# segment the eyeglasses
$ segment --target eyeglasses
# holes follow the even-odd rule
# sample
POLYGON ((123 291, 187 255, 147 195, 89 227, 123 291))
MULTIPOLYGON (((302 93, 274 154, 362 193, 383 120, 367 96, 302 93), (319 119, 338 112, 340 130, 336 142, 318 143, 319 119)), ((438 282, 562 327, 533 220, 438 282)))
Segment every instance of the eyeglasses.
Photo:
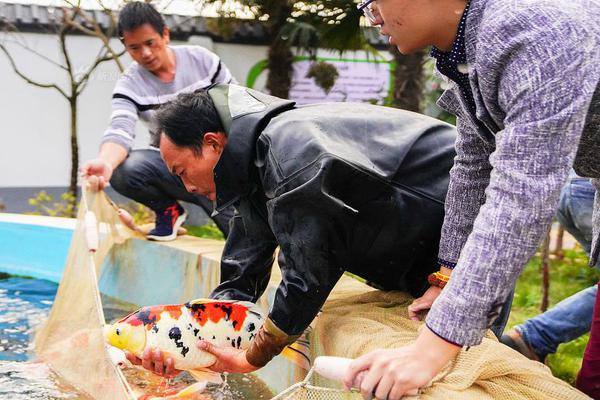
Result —
POLYGON ((378 15, 373 11, 373 7, 372 4, 377 0, 365 0, 358 4, 357 6, 358 10, 362 12, 365 16, 371 25, 375 25, 377 21, 378 17, 378 15))

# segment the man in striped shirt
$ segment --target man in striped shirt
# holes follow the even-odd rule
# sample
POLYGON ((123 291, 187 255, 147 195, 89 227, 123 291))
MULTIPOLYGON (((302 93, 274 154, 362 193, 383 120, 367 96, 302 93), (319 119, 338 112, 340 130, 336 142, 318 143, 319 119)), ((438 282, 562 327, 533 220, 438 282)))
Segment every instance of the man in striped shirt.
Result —
MULTIPOLYGON (((179 94, 207 87, 214 83, 236 83, 230 72, 217 55, 200 46, 169 46, 169 29, 161 16, 151 4, 143 2, 130 2, 120 11, 118 25, 119 35, 127 51, 134 61, 120 77, 113 92, 111 122, 104 134, 98 156, 84 164, 81 171, 84 177, 96 176, 92 180, 100 190, 109 182, 116 191, 147 206, 156 213, 156 226, 148 235, 149 239, 165 241, 176 239, 178 227, 185 221, 186 213, 178 201, 182 200, 199 205, 208 215, 212 215, 213 205, 204 195, 189 193, 180 179, 169 172, 161 158, 158 149, 158 133, 155 128, 154 114, 156 109, 179 94), (136 123, 140 119, 147 124, 151 138, 150 147, 133 150, 136 123)), ((227 237, 229 217, 233 214, 226 210, 212 218, 227 237)))

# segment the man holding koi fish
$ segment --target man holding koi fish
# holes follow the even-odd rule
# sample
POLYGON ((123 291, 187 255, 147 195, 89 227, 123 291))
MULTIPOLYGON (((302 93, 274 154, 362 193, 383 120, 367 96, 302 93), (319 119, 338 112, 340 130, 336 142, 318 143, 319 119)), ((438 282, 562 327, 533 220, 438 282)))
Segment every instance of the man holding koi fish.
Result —
MULTIPOLYGON (((180 95, 156 112, 161 133, 161 154, 170 171, 180 177, 189 192, 202 194, 213 201, 216 213, 232 205, 236 210, 221 262, 221 283, 210 296, 214 299, 255 302, 267 288, 276 247, 284 254, 286 262, 281 268, 282 278, 266 321, 248 349, 222 348, 201 340, 198 347, 218 357, 211 369, 216 371, 251 372, 265 365, 303 332, 315 317, 341 275, 347 270, 386 290, 401 290, 420 297, 427 288, 427 276, 437 268, 437 253, 449 172, 454 156, 455 129, 450 125, 425 116, 397 109, 362 104, 336 103, 296 107, 294 103, 239 86, 217 84, 208 89, 180 95)), ((148 348, 141 360, 130 355, 130 360, 162 374, 174 374, 173 361, 148 348)))

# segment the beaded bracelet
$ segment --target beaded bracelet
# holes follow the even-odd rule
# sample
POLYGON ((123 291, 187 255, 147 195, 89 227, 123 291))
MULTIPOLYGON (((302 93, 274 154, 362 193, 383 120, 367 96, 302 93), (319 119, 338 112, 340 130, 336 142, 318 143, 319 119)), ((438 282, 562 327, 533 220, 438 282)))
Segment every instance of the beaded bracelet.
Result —
POLYGON ((444 274, 440 272, 434 272, 428 276, 428 283, 433 286, 439 287, 439 288, 443 289, 448 282, 450 278, 449 276, 444 274))

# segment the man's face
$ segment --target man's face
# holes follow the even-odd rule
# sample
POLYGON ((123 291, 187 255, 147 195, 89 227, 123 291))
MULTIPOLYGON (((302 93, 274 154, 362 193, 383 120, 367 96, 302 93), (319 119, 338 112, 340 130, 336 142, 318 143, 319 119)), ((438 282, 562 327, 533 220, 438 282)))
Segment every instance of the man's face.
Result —
POLYGON ((164 31, 160 34, 149 24, 145 24, 132 31, 127 31, 123 32, 123 42, 126 49, 130 56, 138 63, 151 72, 159 70, 163 67, 168 60, 168 56, 169 30, 165 27, 164 31))
POLYGON ((221 133, 206 133, 202 145, 201 152, 196 152, 192 149, 175 145, 165 134, 161 134, 160 147, 161 156, 170 172, 180 177, 187 191, 205 196, 212 201, 216 201, 216 190, 213 171, 219 160, 227 140, 227 138, 221 133))
POLYGON ((431 42, 431 32, 434 25, 428 12, 431 2, 428 0, 375 0, 371 6, 373 11, 377 18, 374 24, 379 26, 382 34, 389 36, 390 44, 395 45, 401 53, 408 54, 428 46, 431 42))

